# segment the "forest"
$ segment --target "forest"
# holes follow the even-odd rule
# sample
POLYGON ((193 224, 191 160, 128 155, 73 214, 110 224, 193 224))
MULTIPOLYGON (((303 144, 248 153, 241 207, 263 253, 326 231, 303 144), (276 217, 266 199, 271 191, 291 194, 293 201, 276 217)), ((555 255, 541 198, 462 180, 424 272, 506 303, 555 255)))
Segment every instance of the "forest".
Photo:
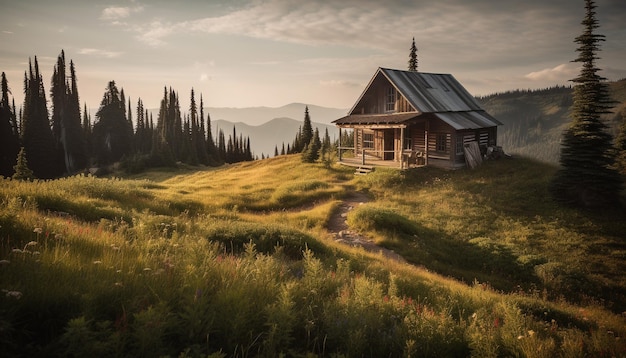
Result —
POLYGON ((204 114, 202 94, 198 106, 193 88, 190 95, 188 111, 182 111, 178 91, 165 87, 156 122, 139 97, 136 103, 134 120, 132 102, 113 80, 108 83, 98 110, 93 121, 86 105, 81 113, 75 65, 70 59, 68 75, 64 51, 62 51, 54 68, 50 90, 51 111, 49 111, 43 80, 36 57, 30 63, 24 79, 24 102, 18 113, 14 99, 10 98, 11 91, 6 76, 2 72, 2 100, 0 104, 0 175, 9 177, 14 174, 20 151, 24 157, 21 163, 26 163, 34 178, 47 179, 87 172, 94 174, 104 174, 112 164, 119 162, 122 169, 128 172, 136 172, 150 167, 171 166, 178 162, 193 165, 217 166, 222 164, 253 160, 249 138, 237 134, 235 128, 228 136, 220 129, 214 138, 212 133, 210 116, 204 114))

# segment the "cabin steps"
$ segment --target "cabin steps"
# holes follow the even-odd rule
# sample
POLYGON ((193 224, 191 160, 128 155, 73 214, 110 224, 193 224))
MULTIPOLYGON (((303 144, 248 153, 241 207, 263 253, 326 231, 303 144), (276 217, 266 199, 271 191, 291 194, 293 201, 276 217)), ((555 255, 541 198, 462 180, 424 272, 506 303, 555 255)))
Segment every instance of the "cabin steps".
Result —
POLYGON ((357 175, 366 175, 370 173, 374 170, 374 167, 372 166, 365 165, 361 165, 357 167, 354 174, 357 175))

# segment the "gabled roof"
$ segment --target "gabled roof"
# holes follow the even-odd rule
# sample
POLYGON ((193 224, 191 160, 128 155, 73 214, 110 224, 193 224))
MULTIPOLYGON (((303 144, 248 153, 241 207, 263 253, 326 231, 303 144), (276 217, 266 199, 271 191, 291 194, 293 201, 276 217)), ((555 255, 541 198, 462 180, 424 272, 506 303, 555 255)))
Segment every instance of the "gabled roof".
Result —
POLYGON ((483 110, 480 105, 472 95, 450 74, 445 74, 425 73, 413 71, 405 71, 379 68, 379 72, 386 76, 394 87, 409 101, 414 108, 423 113, 457 111, 464 111, 483 110))
POLYGON ((339 119, 333 122, 339 125, 360 124, 368 123, 372 124, 397 123, 401 118, 399 113, 389 114, 359 114, 354 112, 364 100, 373 83, 382 78, 386 79, 411 105, 417 112, 407 112, 412 114, 409 119, 413 119, 420 115, 431 113, 456 129, 471 129, 498 126, 502 124, 486 112, 472 95, 450 74, 440 74, 379 68, 376 72, 355 104, 351 109, 348 116, 339 119))

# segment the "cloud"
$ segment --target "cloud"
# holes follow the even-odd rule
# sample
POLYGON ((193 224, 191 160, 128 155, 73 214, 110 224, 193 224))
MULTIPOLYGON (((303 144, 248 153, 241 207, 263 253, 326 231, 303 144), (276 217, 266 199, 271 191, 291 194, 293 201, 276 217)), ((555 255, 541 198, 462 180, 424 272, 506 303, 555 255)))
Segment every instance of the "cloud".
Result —
POLYGON ((115 6, 104 8, 101 14, 100 19, 105 20, 117 20, 129 17, 132 13, 142 12, 144 8, 140 5, 133 7, 119 7, 115 6))
POLYGON ((117 52, 91 48, 83 48, 78 51, 78 54, 85 55, 101 57, 110 58, 114 58, 118 57, 123 53, 121 52, 117 52))
POLYGON ((360 87, 361 85, 360 83, 352 82, 354 81, 340 80, 323 80, 318 82, 320 85, 326 87, 360 87))
POLYGON ((576 76, 579 70, 579 65, 572 63, 565 63, 552 68, 548 68, 526 74, 524 77, 527 79, 534 81, 559 81, 568 80, 576 76))
POLYGON ((13 34, 13 32, 12 31, 4 30, 3 29, 2 33, 7 34, 13 34))

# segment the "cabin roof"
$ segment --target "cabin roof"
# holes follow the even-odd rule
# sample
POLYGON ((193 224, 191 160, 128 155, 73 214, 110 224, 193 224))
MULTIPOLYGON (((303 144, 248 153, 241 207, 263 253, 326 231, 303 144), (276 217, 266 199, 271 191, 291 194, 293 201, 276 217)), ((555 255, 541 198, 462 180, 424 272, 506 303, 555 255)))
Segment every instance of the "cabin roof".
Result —
MULTIPOLYGON (((463 129, 473 129, 497 126, 502 124, 484 110, 475 98, 450 74, 441 74, 379 68, 376 72, 355 104, 350 111, 348 116, 332 121, 338 125, 377 124, 399 124, 416 119, 422 115, 431 114, 458 130, 463 129), (380 76, 384 76, 407 101, 415 108, 417 112, 390 113, 386 114, 355 114, 355 110, 364 99, 371 86, 380 76)), ((431 116, 423 116, 424 120, 431 116)))
POLYGON ((454 112, 432 113, 425 113, 425 114, 414 112, 399 113, 389 114, 349 115, 333 121, 336 125, 343 126, 368 125, 400 125, 427 119, 438 119, 449 125, 456 130, 475 129, 493 127, 502 124, 486 112, 482 110, 480 111, 454 112))
POLYGON ((450 74, 427 73, 412 71, 395 70, 384 68, 379 68, 376 75, 381 74, 385 76, 390 82, 411 104, 417 111, 425 113, 457 111, 468 111, 483 110, 477 100, 450 74))

